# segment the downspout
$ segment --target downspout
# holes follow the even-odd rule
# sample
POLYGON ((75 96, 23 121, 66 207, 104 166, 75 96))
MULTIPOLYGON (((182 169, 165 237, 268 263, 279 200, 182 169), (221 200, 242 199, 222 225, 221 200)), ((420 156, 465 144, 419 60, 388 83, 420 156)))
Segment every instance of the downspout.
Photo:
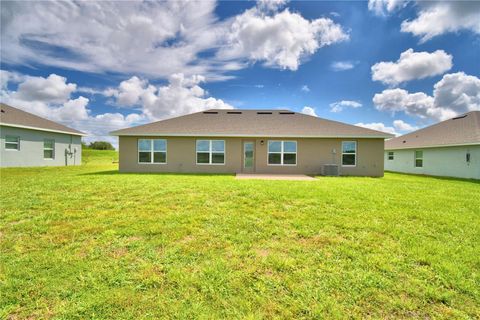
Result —
MULTIPOLYGON (((74 147, 73 152, 73 156, 74 160, 73 158, 74 162, 73 164, 75 167, 76 163, 76 151, 77 153, 76 147, 74 147)), ((71 135, 71 143, 73 143, 73 135, 71 135)))
POLYGON ((66 162, 65 165, 67 166, 69 165, 68 160, 68 159, 72 157, 73 154, 74 160, 74 166, 76 162, 75 156, 76 158, 76 151, 75 149, 73 153, 72 151, 73 135, 70 135, 70 142, 67 148, 66 150, 65 148, 65 158, 66 162))

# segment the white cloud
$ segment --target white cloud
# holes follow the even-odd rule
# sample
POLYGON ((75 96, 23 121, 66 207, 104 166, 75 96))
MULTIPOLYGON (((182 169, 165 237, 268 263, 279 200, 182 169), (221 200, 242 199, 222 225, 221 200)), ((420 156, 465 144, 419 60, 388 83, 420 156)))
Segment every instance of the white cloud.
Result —
POLYGON ((312 116, 318 117, 318 115, 316 113, 315 109, 311 107, 306 106, 302 108, 301 113, 312 116))
POLYGON ((480 110, 480 80, 478 77, 467 75, 461 71, 456 73, 445 75, 441 80, 434 85, 434 94, 435 104, 438 108, 451 109, 458 113, 461 113, 476 110, 480 110))
POLYGON ((83 2, 64 1, 60 2, 40 2, 33 5, 23 2, 2 3, 2 60, 11 63, 36 63, 80 70, 98 72, 110 71, 122 73, 137 73, 159 78, 180 71, 191 73, 210 73, 215 66, 195 63, 197 53, 215 46, 218 41, 217 36, 215 10, 215 2, 205 1, 178 2, 174 1, 163 2, 123 2, 121 6, 114 2, 83 2), (62 50, 62 54, 58 55, 58 50, 62 50))
POLYGON ((76 84, 68 83, 66 78, 51 73, 47 78, 39 77, 27 76, 16 74, 13 83, 17 84, 16 90, 9 90, 6 86, 1 90, 0 97, 3 101, 19 108, 27 109, 36 114, 58 121, 70 117, 74 119, 79 119, 84 118, 86 112, 84 108, 88 103, 88 99, 81 96, 76 99, 72 100, 71 95, 76 89, 76 84))
POLYGON ((0 70, 0 90, 6 90, 8 86, 9 83, 17 83, 23 80, 24 79, 23 75, 20 74, 16 72, 8 71, 4 70, 0 70))
MULTIPOLYGON (((88 107, 89 99, 81 96, 72 99, 72 94, 80 92, 75 83, 68 83, 66 78, 52 74, 45 78, 17 75, 17 90, 10 90, 6 87, 0 91, 0 97, 3 102, 80 130, 91 136, 86 140, 105 139, 112 142, 108 135, 110 131, 153 120, 176 116, 213 108, 220 109, 233 108, 231 105, 220 99, 213 98, 199 85, 206 80, 201 76, 191 76, 187 77, 182 74, 175 74, 170 77, 168 84, 161 86, 154 86, 147 80, 134 76, 127 80, 121 82, 117 88, 110 88, 103 90, 91 90, 87 88, 81 88, 82 92, 88 92, 111 97, 115 104, 123 108, 134 108, 136 111, 126 115, 117 112, 93 115, 88 107)), ((10 74, 2 72, 2 77, 11 78, 10 74)))
POLYGON ((81 96, 76 99, 69 100, 60 107, 55 110, 57 114, 56 118, 61 121, 82 120, 88 119, 88 111, 85 107, 88 105, 89 99, 81 96))
POLYGON ((306 85, 304 85, 301 87, 301 91, 306 92, 310 92, 310 88, 306 85))
POLYGON ((385 132, 396 135, 396 136, 415 130, 419 129, 418 128, 407 123, 402 120, 394 120, 393 122, 393 126, 388 126, 381 122, 363 123, 357 123, 354 125, 358 126, 375 130, 385 132))
POLYGON ((76 90, 76 84, 70 83, 66 83, 66 78, 51 73, 47 78, 39 77, 26 77, 25 81, 21 82, 18 87, 16 98, 26 100, 44 101, 61 103, 68 99, 71 93, 76 90))
POLYGON ((218 53, 217 57, 222 60, 246 59, 252 61, 260 61, 266 66, 284 69, 297 70, 303 59, 315 53, 319 48, 350 39, 340 25, 327 18, 321 18, 310 21, 303 18, 300 14, 291 12, 287 9, 281 12, 275 12, 270 15, 255 7, 233 18, 230 26, 226 32, 225 42, 218 53))
POLYGON ((105 90, 103 90, 87 87, 77 86, 76 92, 79 92, 91 95, 105 95, 105 90))
POLYGON ((422 92, 412 93, 402 89, 389 89, 385 90, 381 93, 375 94, 373 101, 377 109, 381 111, 400 112, 426 119, 430 119, 436 121, 440 121, 448 119, 462 113, 475 110, 480 110, 480 79, 474 76, 467 75, 462 72, 444 75, 442 79, 434 85, 433 97, 422 92))
POLYGON ((229 109, 234 108, 222 100, 211 97, 207 97, 205 90, 198 85, 205 80, 203 77, 195 76, 187 78, 182 74, 175 74, 170 77, 168 86, 159 87, 156 92, 149 90, 142 96, 143 110, 146 115, 153 119, 160 119, 165 117, 181 115, 208 109, 229 109))
POLYGON ((142 80, 137 77, 133 77, 121 83, 118 89, 114 89, 106 90, 106 95, 115 97, 116 101, 120 106, 129 107, 140 105, 143 112, 148 118, 154 120, 186 114, 212 108, 219 109, 230 109, 234 107, 220 99, 209 97, 207 93, 200 85, 206 79, 201 76, 196 76, 186 77, 182 74, 175 74, 170 77, 168 85, 156 87, 150 84, 146 80, 142 80))
POLYGON ((126 115, 126 116, 120 113, 106 113, 93 116, 91 116, 84 120, 68 121, 63 122, 71 127, 75 127, 87 134, 87 136, 83 138, 86 142, 101 141, 109 141, 114 147, 118 147, 118 138, 109 135, 109 132, 127 127, 144 123, 146 119, 145 119, 144 115, 133 113, 126 115))
POLYGON ((154 87, 148 87, 148 81, 142 80, 136 76, 134 76, 129 79, 121 82, 118 89, 109 89, 105 90, 105 96, 114 96, 116 99, 116 104, 120 106, 133 106, 139 103, 142 95, 145 91, 152 90, 156 91, 154 87))
POLYGON ((229 78, 226 72, 248 67, 249 62, 261 61, 265 66, 296 70, 302 61, 322 47, 348 39, 341 26, 326 18, 307 20, 297 13, 291 13, 288 9, 277 12, 287 1, 276 0, 272 1, 261 1, 253 8, 226 20, 220 20, 215 13, 216 1, 128 1, 120 3, 105 1, 41 1, 33 4, 25 2, 2 2, 2 25, 0 54, 4 63, 24 65, 45 65, 97 73, 112 72, 119 74, 133 74, 152 79, 166 78, 175 73, 182 73, 186 76, 201 74, 209 80, 223 80, 229 78), (204 52, 212 53, 205 58, 204 52))
POLYGON ((286 0, 258 0, 257 2, 257 6, 259 10, 264 11, 276 11, 280 9, 281 7, 285 6, 288 1, 286 0))
POLYGON ((424 42, 436 36, 451 32, 457 32, 463 30, 469 30, 480 35, 480 2, 476 1, 439 1, 437 2, 419 2, 421 8, 418 14, 418 17, 412 20, 406 20, 402 22, 401 31, 411 33, 416 36, 421 37, 421 42, 424 42))
POLYGON ((380 122, 374 123, 357 123, 354 125, 370 129, 384 132, 389 133, 396 135, 398 135, 398 134, 393 127, 387 126, 384 124, 380 122))
MULTIPOLYGON (((373 95, 373 101, 378 111, 389 111, 393 113, 402 111, 410 115, 419 116, 423 118, 430 117, 434 117, 430 111, 434 110, 433 97, 429 96, 422 92, 419 92, 411 94, 406 90, 396 88, 398 89, 389 89, 385 90, 381 93, 373 95)), ((449 115, 445 114, 442 118, 449 115)))
MULTIPOLYGON (((401 25, 401 31, 411 33, 416 36, 421 38, 422 43, 436 36, 452 32, 458 32, 464 30, 469 30, 478 34, 480 33, 480 1, 415 1, 416 5, 412 7, 417 8, 417 17, 411 20, 404 20, 401 25)), ((384 16, 405 7, 408 3, 414 1, 406 0, 369 0, 368 7, 378 15, 384 16)))
POLYGON ((356 66, 355 65, 353 62, 349 61, 336 61, 331 64, 331 69, 334 71, 344 71, 352 69, 356 66))
POLYGON ((382 16, 392 12, 397 9, 401 7, 403 7, 410 1, 406 0, 369 0, 368 5, 368 9, 372 11, 376 14, 382 16))
MULTIPOLYGON (((57 102, 33 100, 27 100, 19 99, 15 92, 9 91, 2 91, 0 98, 1 101, 12 106, 43 117, 72 126, 71 124, 88 118, 89 110, 85 107, 88 105, 89 99, 80 95, 77 99, 69 99, 61 103, 57 102)), ((74 128, 82 130, 80 127, 73 125, 74 128)))
MULTIPOLYGON (((93 116, 88 108, 89 99, 80 95, 76 98, 72 98, 72 94, 76 92, 77 84, 68 83, 66 78, 53 74, 46 77, 38 77, 26 76, 18 74, 12 76, 2 71, 2 75, 6 75, 13 79, 12 83, 17 83, 16 90, 8 89, 5 85, 0 92, 0 100, 12 106, 64 124, 71 127, 82 131, 90 135, 87 140, 105 139, 109 131, 144 122, 146 118, 144 114, 137 114, 133 113, 125 116, 119 113, 106 113, 93 116)), ((108 140, 113 142, 113 138, 108 140)))
POLYGON ((357 108, 362 107, 362 104, 361 103, 357 101, 347 100, 342 100, 330 104, 330 111, 335 113, 343 111, 346 108, 357 108))
POLYGON ((375 64, 371 67, 372 75, 372 80, 376 81, 380 81, 385 84, 394 85, 415 79, 420 79, 437 75, 439 75, 451 69, 452 65, 452 56, 441 49, 431 53, 425 52, 414 52, 413 49, 408 49, 401 54, 399 59, 395 62, 380 62, 375 64))
POLYGON ((83 130, 86 132, 96 136, 103 135, 108 135, 109 132, 117 129, 124 128, 130 126, 134 124, 139 124, 145 121, 145 117, 140 114, 133 113, 126 115, 119 113, 104 113, 89 118, 82 122, 80 122, 83 130))
POLYGON ((394 128, 399 131, 408 132, 413 131, 418 129, 418 127, 410 125, 402 120, 394 120, 393 123, 394 128))

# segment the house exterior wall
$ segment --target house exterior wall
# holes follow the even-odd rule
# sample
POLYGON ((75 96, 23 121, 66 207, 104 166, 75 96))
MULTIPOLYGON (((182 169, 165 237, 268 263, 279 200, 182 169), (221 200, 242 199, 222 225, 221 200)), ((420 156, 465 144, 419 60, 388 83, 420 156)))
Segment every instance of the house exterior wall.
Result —
POLYGON ((54 166, 77 165, 81 164, 81 136, 44 131, 20 128, 4 126, 0 126, 0 167, 19 167, 42 166, 54 166), (44 139, 51 139, 55 140, 54 159, 44 159, 44 139), (5 140, 6 136, 16 136, 20 137, 20 146, 19 150, 7 150, 5 147, 5 140), (66 150, 74 151, 76 149, 75 153, 71 155, 66 155, 66 150))
POLYGON ((173 172, 196 173, 235 173, 242 172, 243 164, 243 141, 254 141, 254 173, 263 173, 306 174, 320 174, 324 164, 337 164, 341 175, 372 176, 383 176, 384 156, 383 158, 384 139, 375 139, 303 138, 299 139, 287 138, 255 138, 187 137, 165 137, 119 136, 119 171, 124 172, 173 172), (267 156, 268 140, 280 140, 297 141, 297 165, 291 166, 267 165, 267 156), (206 139, 225 140, 225 165, 196 165, 196 139, 206 139), (138 164, 138 139, 167 139, 167 164, 138 164), (357 141, 357 163, 355 167, 344 167, 340 166, 342 141, 357 141), (331 153, 335 148, 336 154, 331 153))
POLYGON ((395 150, 385 150, 385 170, 390 171, 407 173, 454 177, 480 179, 480 145, 473 145, 471 146, 458 146, 434 148, 405 149, 395 150), (423 151, 423 167, 419 168, 414 166, 414 154, 417 149, 423 151), (394 151, 394 160, 388 160, 388 151, 394 151), (468 151, 470 154, 470 164, 466 160, 466 155, 468 151))

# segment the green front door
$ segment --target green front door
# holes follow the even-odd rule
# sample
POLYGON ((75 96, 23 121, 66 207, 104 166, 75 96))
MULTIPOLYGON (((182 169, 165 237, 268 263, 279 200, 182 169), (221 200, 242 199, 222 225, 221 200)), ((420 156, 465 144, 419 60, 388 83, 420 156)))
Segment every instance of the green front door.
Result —
POLYGON ((253 173, 254 171, 254 142, 252 141, 245 141, 243 145, 243 172, 248 173, 253 173))

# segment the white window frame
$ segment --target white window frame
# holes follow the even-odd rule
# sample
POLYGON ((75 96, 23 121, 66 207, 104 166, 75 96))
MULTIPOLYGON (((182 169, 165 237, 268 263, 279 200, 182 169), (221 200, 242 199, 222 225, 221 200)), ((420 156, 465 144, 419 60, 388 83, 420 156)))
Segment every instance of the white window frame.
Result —
POLYGON ((196 165, 225 165, 226 163, 226 142, 225 140, 213 139, 197 139, 195 142, 195 157, 196 165), (212 163, 212 157, 213 153, 223 153, 224 157, 224 159, 223 163, 212 163), (209 141, 209 150, 207 151, 198 151, 198 141, 209 141), (198 163, 198 153, 208 153, 209 155, 209 163, 198 163), (219 141, 223 142, 224 148, 223 152, 217 151, 213 151, 213 142, 219 142, 219 141))
POLYGON ((342 141, 341 150, 341 159, 340 159, 342 168, 343 167, 356 167, 358 162, 357 161, 358 148, 357 141, 342 141), (344 165, 343 162, 343 155, 354 155, 355 157, 354 156, 355 161, 353 165, 344 165), (355 152, 353 153, 344 153, 343 149, 344 151, 343 145, 346 143, 354 143, 355 145, 355 152))
POLYGON ((423 154, 423 150, 414 150, 414 167, 417 168, 423 168, 424 160, 423 154), (421 166, 417 166, 417 160, 421 160, 422 161, 422 165, 421 166), (422 154, 423 155, 419 158, 417 158, 417 152, 421 152, 422 154))
POLYGON ((137 163, 141 165, 152 165, 150 164, 157 165, 162 165, 167 164, 168 160, 168 143, 167 139, 156 139, 140 138, 138 139, 137 140, 137 163), (164 140, 165 142, 165 151, 155 151, 154 148, 154 141, 157 140, 164 140), (141 140, 149 140, 150 142, 150 150, 148 151, 140 151, 139 144, 140 139, 141 140), (157 152, 165 152, 165 162, 154 162, 154 153, 157 152), (140 152, 150 152, 151 161, 149 162, 140 162, 140 152))
POLYGON ((297 166, 298 162, 298 142, 295 140, 268 140, 267 143, 267 165, 270 166, 297 166), (295 164, 284 164, 283 162, 284 158, 284 154, 295 154, 295 164), (272 154, 280 154, 281 160, 280 164, 273 164, 269 163, 269 155, 272 154), (280 142, 281 146, 281 148, 280 152, 270 152, 269 149, 270 142, 280 142), (287 142, 291 142, 295 143, 296 149, 295 147, 296 152, 285 152, 284 149, 284 143, 287 142))
POLYGON ((7 135, 5 137, 4 145, 4 149, 7 151, 13 151, 13 152, 21 150, 20 149, 20 138, 19 136, 7 135), (10 149, 6 147, 7 145, 8 144, 16 144, 17 146, 17 148, 15 149, 10 149), (16 138, 17 142, 7 142, 7 137, 12 138, 16 138))
POLYGON ((394 151, 387 151, 387 160, 392 161, 394 160, 394 151))
POLYGON ((54 160, 55 158, 55 140, 53 139, 44 139, 43 144, 44 142, 43 149, 43 159, 46 160, 54 160), (52 148, 45 148, 45 143, 46 141, 50 141, 54 143, 53 144, 52 148), (45 158, 45 151, 52 151, 52 158, 45 158))

